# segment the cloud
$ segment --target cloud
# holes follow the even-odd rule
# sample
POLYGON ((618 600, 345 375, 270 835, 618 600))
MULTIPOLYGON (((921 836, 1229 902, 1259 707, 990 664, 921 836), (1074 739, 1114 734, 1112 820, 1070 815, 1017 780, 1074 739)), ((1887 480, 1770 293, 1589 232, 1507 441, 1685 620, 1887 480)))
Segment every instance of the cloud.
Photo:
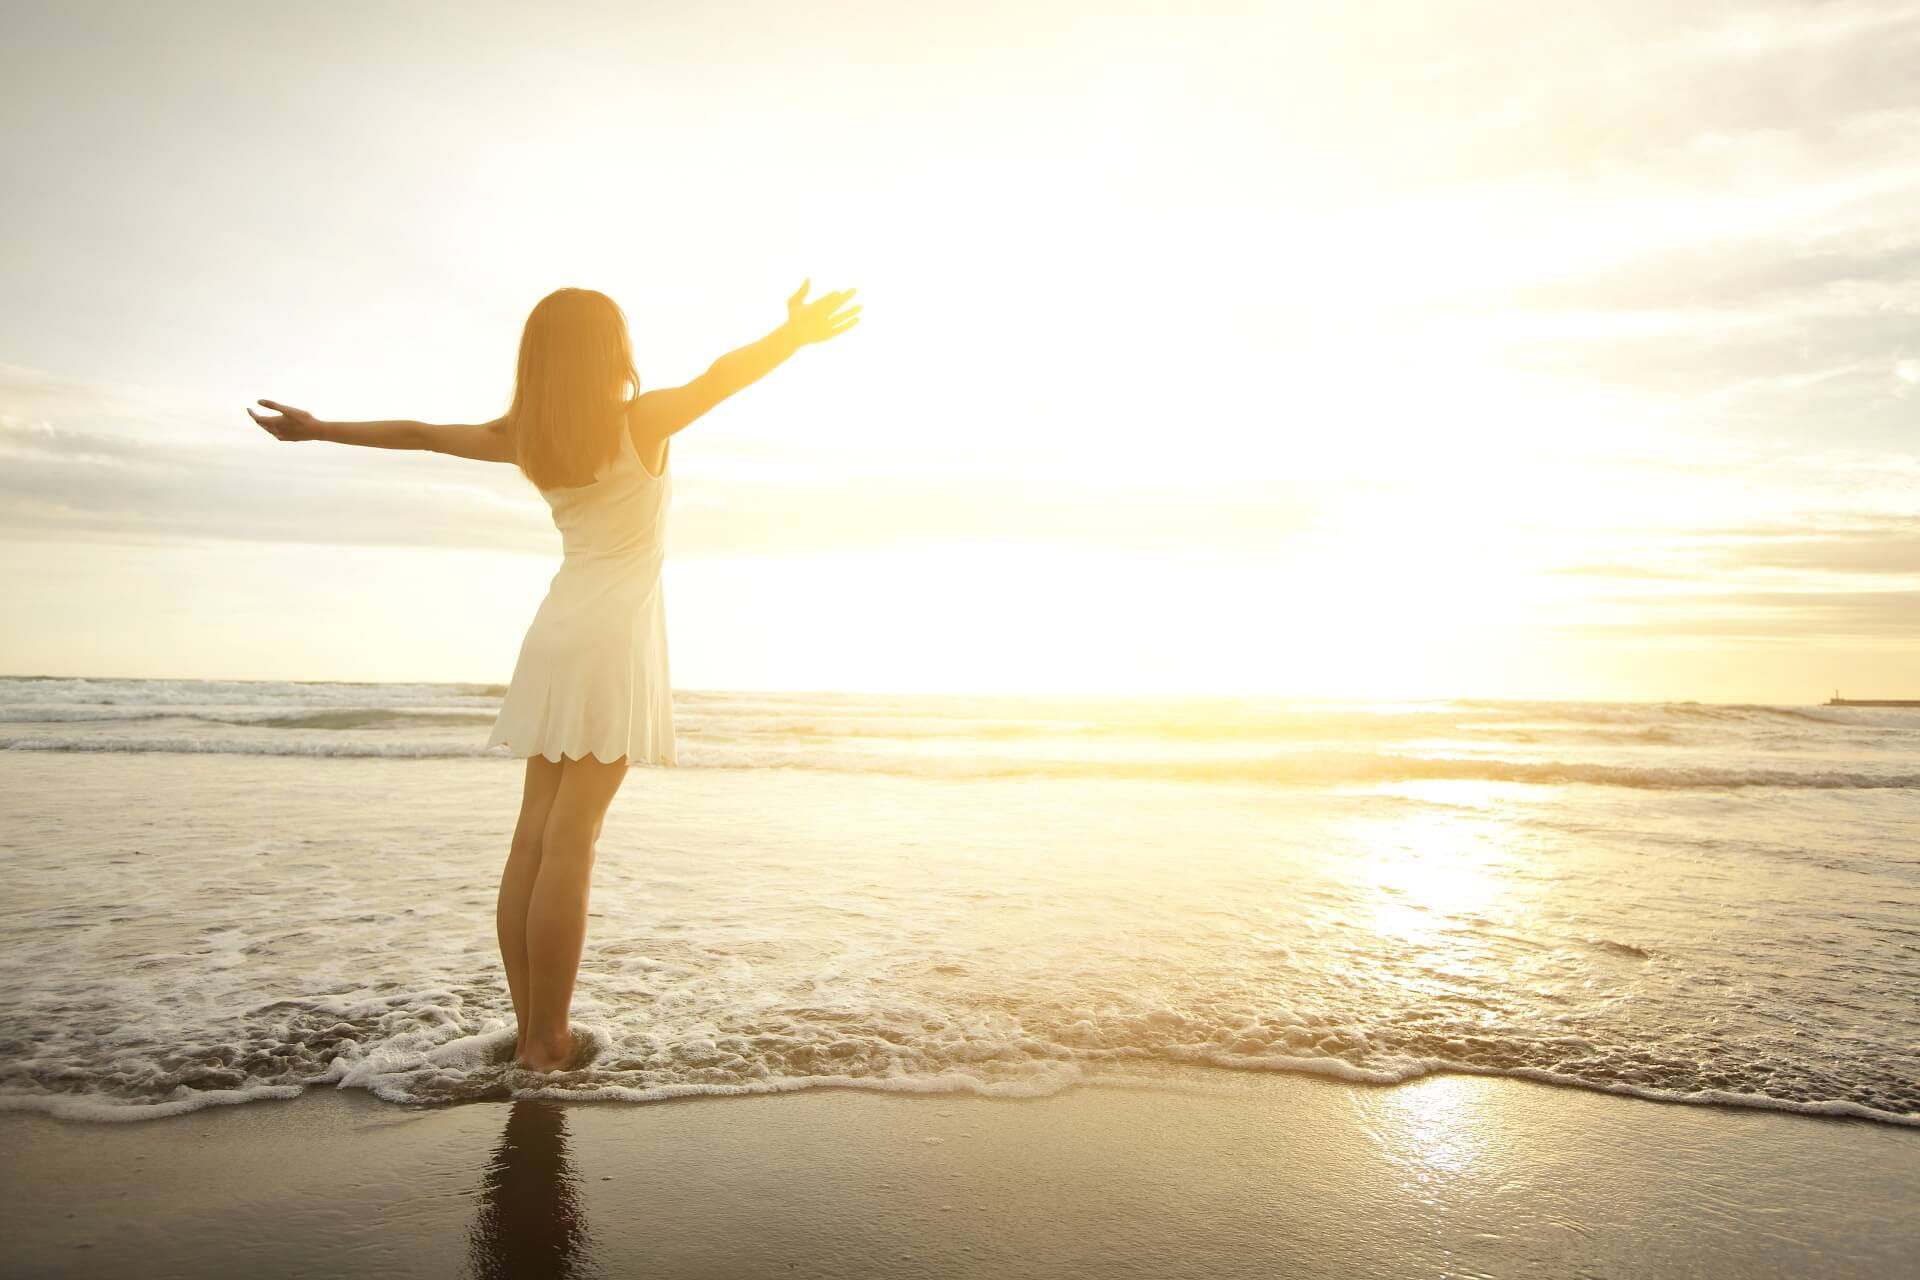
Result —
POLYGON ((1829 574, 1863 574, 1920 579, 1920 517, 1905 517, 1854 528, 1820 532, 1810 536, 1803 531, 1778 530, 1764 536, 1750 537, 1721 551, 1727 565, 1743 570, 1774 570, 1829 574))
POLYGON ((11 538, 168 542, 208 540, 465 547, 536 552, 553 538, 539 504, 513 501, 511 472, 477 483, 455 471, 452 459, 415 453, 381 457, 317 443, 279 443, 235 410, 237 425, 220 432, 196 406, 134 388, 0 365, 0 532, 11 538))
POLYGON ((1704 317, 1719 309, 1743 309, 1779 304, 1806 308, 1809 297, 1827 296, 1843 309, 1853 298, 1866 303, 1884 301, 1888 292, 1908 287, 1920 273, 1920 236, 1906 238, 1904 225, 1882 241, 1880 231, 1862 231, 1837 243, 1797 245, 1768 238, 1699 242, 1653 251, 1615 269, 1584 278, 1560 278, 1507 290, 1503 302, 1545 309, 1618 309, 1631 311, 1692 308, 1704 317), (1850 295, 1839 292, 1851 286, 1859 291, 1850 295))
POLYGON ((1630 607, 1631 616, 1611 621, 1596 621, 1582 624, 1614 632, 1673 638, 1840 643, 1870 645, 1912 645, 1920 642, 1920 589, 1876 591, 1754 591, 1656 601, 1640 596, 1615 598, 1615 603, 1630 607))
POLYGON ((1619 558, 1555 566, 1549 572, 1577 576, 1640 577, 1663 580, 1694 578, 1724 580, 1729 575, 1761 572, 1844 575, 1882 575, 1898 586, 1908 578, 1920 580, 1920 514, 1887 514, 1864 518, 1858 513, 1839 513, 1786 523, 1727 528, 1682 529, 1639 540, 1637 548, 1644 559, 1619 558))
POLYGON ((1920 125, 1920 10, 1906 3, 1746 3, 1562 5, 1445 5, 1378 24, 1415 48, 1429 32, 1444 52, 1414 80, 1376 76, 1342 98, 1340 143, 1358 148, 1341 170, 1371 171, 1381 205, 1400 208, 1397 219, 1378 218, 1382 241, 1403 238, 1466 265, 1432 309, 1437 332, 1476 339, 1484 357, 1576 383, 1633 389, 1666 406, 1693 400, 1700 419, 1770 434, 1914 446, 1912 363, 1920 352, 1920 242, 1911 223, 1920 170, 1911 141, 1920 125))
MULTIPOLYGON (((1753 176, 1754 167, 1804 165, 1854 169, 1867 154, 1897 156, 1898 134, 1880 118, 1920 106, 1920 86, 1910 72, 1920 53, 1920 15, 1908 4, 1703 3, 1677 8, 1654 0, 1584 6, 1465 6, 1484 11, 1492 28, 1478 42, 1449 41, 1457 51, 1445 77, 1422 85, 1440 99, 1440 118, 1458 127, 1434 129, 1432 141, 1450 153, 1418 157, 1416 163, 1452 174, 1536 171, 1596 179, 1659 178, 1684 182, 1753 176)), ((1434 22, 1457 27, 1460 6, 1432 6, 1434 22)))
MULTIPOLYGON (((237 411, 220 411, 238 422, 223 431, 192 403, 168 403, 138 390, 0 365, 0 532, 11 538, 109 539, 139 541, 220 540, 491 549, 541 555, 558 554, 559 541, 544 503, 513 468, 427 454, 276 441, 237 411)), ((675 506, 669 533, 676 557, 729 557, 857 550, 923 544, 1053 543, 1146 552, 1209 547, 1251 555, 1308 526, 1310 501, 1277 502, 1273 488, 1233 485, 1228 475, 1214 488, 1124 471, 1064 488, 1051 473, 1023 473, 1016 458, 990 467, 980 459, 948 459, 944 468, 888 474, 801 443, 786 450, 715 440, 708 464, 677 457, 675 506)))
POLYGON ((1913 645, 1920 654, 1920 514, 1892 514, 1864 519, 1856 512, 1792 523, 1679 531, 1639 543, 1640 556, 1558 566, 1548 572, 1596 581, 1590 601, 1608 614, 1586 623, 1619 634, 1712 640, 1838 642, 1850 645, 1913 645))

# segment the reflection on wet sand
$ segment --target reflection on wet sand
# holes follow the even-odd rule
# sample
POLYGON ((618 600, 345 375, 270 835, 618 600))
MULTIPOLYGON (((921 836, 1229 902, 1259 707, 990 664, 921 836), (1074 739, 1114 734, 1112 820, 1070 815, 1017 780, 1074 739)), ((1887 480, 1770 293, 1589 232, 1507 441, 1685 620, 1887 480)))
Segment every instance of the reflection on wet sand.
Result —
POLYGON ((590 1271, 591 1239, 587 1228, 579 1180, 567 1157, 567 1128, 564 1108, 548 1102, 527 1100, 512 1102, 504 1132, 488 1164, 470 1240, 469 1273, 480 1278, 580 1276, 590 1271))

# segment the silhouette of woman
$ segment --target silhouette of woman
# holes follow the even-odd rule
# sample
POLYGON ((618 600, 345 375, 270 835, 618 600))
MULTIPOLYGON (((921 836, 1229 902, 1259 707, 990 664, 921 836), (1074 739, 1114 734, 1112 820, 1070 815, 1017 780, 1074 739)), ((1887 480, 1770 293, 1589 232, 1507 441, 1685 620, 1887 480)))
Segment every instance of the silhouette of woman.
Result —
POLYGON ((767 335, 716 359, 705 373, 684 385, 641 392, 624 315, 606 294, 560 288, 537 303, 522 332, 514 397, 505 415, 485 424, 432 424, 407 420, 332 422, 272 400, 257 401, 274 414, 249 416, 277 439, 431 451, 517 466, 547 501, 563 540, 564 560, 527 632, 489 742, 527 760, 521 808, 499 889, 495 924, 518 1027, 513 1060, 537 1072, 565 1069, 582 1053, 568 1017, 585 935, 591 871, 604 818, 630 764, 670 765, 675 759, 660 571, 671 486, 668 469, 670 439, 724 399, 764 376, 805 345, 824 341, 859 323, 850 289, 807 300, 809 280, 787 299, 788 319, 767 335))

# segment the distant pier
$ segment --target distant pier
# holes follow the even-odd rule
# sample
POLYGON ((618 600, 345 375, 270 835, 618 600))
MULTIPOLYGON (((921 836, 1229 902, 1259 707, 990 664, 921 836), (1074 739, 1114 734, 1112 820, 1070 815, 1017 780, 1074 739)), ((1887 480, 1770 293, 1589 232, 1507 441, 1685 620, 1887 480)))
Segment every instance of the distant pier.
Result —
POLYGON ((1878 699, 1847 699, 1836 696, 1823 705, 1837 707, 1911 708, 1920 708, 1920 699, 1908 700, 1878 699))

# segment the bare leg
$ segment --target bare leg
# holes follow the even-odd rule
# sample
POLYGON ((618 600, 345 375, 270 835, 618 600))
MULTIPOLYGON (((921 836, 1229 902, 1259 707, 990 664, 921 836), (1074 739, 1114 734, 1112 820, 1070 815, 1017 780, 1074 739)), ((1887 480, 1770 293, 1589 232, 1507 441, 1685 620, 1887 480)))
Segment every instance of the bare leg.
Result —
POLYGON ((522 805, 498 892, 496 927, 502 958, 516 1016, 515 1058, 525 1049, 525 1033, 528 1022, 528 966, 525 930, 527 911, 541 859, 542 837, 562 775, 562 764, 536 755, 527 758, 522 805))
POLYGON ((628 769, 625 758, 606 765, 591 756, 563 762, 561 780, 542 835, 541 856, 528 908, 525 933, 528 967, 528 1010, 525 1039, 519 1063, 543 1072, 563 1065, 574 1053, 569 1011, 585 937, 591 873, 604 816, 628 769))

